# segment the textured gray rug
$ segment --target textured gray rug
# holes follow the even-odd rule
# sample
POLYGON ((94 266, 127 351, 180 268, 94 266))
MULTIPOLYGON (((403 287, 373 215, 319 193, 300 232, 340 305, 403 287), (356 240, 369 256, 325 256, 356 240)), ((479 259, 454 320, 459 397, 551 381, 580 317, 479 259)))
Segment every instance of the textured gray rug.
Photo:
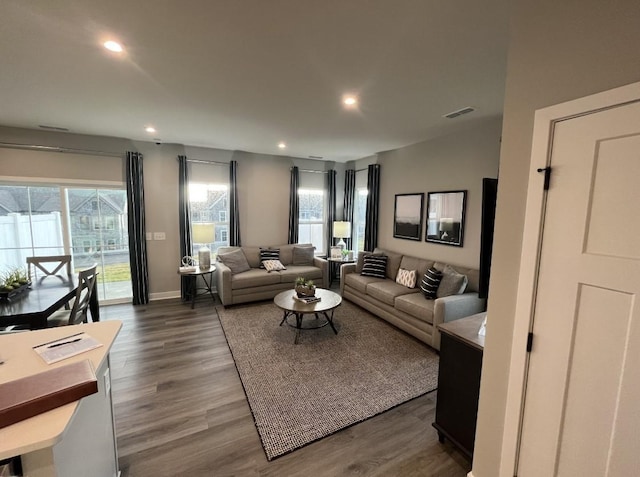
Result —
POLYGON ((246 305, 228 309, 218 307, 217 311, 247 397, 268 460, 277 457, 436 389, 438 357, 430 348, 353 304, 344 302, 336 311, 334 321, 339 335, 334 334, 329 326, 316 330, 302 331, 298 345, 294 345, 295 330, 285 324, 281 326, 282 312, 272 304, 246 305))

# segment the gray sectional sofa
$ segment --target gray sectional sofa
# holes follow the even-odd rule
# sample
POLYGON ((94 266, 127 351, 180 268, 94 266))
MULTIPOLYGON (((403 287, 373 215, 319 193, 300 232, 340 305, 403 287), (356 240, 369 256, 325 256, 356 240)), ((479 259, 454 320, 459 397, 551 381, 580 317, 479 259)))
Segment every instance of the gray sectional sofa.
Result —
POLYGON ((440 335, 437 325, 481 312, 486 310, 486 300, 478 298, 478 271, 463 267, 451 266, 454 270, 467 276, 467 285, 462 293, 430 300, 426 298, 420 289, 420 282, 426 271, 433 266, 439 270, 444 270, 446 264, 427 259, 414 257, 395 252, 376 249, 374 253, 387 255, 386 278, 376 278, 360 275, 367 252, 359 254, 357 263, 341 265, 341 280, 340 285, 342 297, 355 303, 438 350, 440 346, 440 335), (413 289, 399 284, 395 281, 399 268, 407 270, 415 270, 417 275, 417 286, 413 289))
POLYGON ((317 287, 326 288, 329 282, 329 274, 328 262, 324 259, 313 256, 314 247, 310 244, 288 244, 284 245, 265 247, 250 246, 234 247, 221 247, 218 251, 216 277, 217 292, 224 306, 255 301, 271 299, 284 290, 293 289, 295 279, 300 276, 313 280, 317 287), (287 269, 278 271, 268 271, 260 267, 261 262, 260 249, 279 250, 279 260, 287 269), (242 257, 246 260, 246 267, 242 257))

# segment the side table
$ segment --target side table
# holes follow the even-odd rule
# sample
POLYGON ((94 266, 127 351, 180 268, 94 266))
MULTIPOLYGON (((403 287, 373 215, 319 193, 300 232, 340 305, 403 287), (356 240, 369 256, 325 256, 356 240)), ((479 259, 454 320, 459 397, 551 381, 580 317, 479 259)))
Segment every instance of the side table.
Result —
POLYGON ((191 308, 194 308, 196 297, 199 296, 209 294, 215 305, 215 297, 212 290, 213 278, 213 274, 217 268, 213 265, 206 269, 202 269, 196 266, 194 270, 182 271, 178 270, 178 274, 182 276, 186 276, 190 277, 191 285, 191 308), (198 277, 202 277, 205 286, 198 289, 198 277), (198 290, 205 290, 199 294, 198 290))
POLYGON ((342 264, 355 263, 356 261, 355 259, 341 258, 333 258, 327 257, 327 261, 329 262, 329 288, 331 288, 334 278, 339 278, 338 270, 339 270, 342 264))

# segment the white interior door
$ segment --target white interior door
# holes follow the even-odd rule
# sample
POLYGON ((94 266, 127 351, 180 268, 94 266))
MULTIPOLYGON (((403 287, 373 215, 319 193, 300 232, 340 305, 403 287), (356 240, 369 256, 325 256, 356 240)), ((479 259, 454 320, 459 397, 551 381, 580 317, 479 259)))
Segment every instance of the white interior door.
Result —
POLYGON ((640 289, 640 103, 634 102, 556 123, 551 150, 551 181, 544 218, 538 285, 533 323, 534 338, 527 377, 517 476, 640 476, 640 370, 640 333, 637 297, 640 289))

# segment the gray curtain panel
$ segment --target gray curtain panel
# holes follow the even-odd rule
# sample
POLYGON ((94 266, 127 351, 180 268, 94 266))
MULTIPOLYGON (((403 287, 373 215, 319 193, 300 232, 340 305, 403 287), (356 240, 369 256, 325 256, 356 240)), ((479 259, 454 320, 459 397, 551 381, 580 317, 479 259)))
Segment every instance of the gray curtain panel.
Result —
POLYGON ((129 249, 133 296, 133 305, 145 304, 149 302, 148 277, 145 217, 144 191, 143 168, 143 157, 141 153, 126 151, 126 178, 128 218, 129 249))
POLYGON ((327 209, 325 229, 326 233, 326 252, 328 258, 330 255, 330 248, 333 244, 333 223, 336 218, 336 171, 332 169, 328 171, 327 176, 326 185, 327 209))
POLYGON ((299 171, 297 166, 291 167, 290 192, 289 225, 288 238, 288 243, 293 244, 298 243, 299 231, 299 199, 298 195, 299 181, 299 171))
POLYGON ((366 221, 365 226, 364 251, 372 251, 376 248, 378 240, 378 226, 380 175, 380 164, 372 164, 368 166, 368 175, 367 186, 368 192, 366 206, 366 221))
POLYGON ((237 161, 233 160, 230 163, 229 197, 229 246, 241 246, 239 211, 238 201, 237 180, 237 161))
MULTIPOLYGON (((185 155, 178 155, 179 171, 178 183, 179 189, 179 195, 178 199, 179 205, 179 222, 180 244, 180 256, 181 258, 187 255, 191 255, 192 246, 191 225, 190 211, 188 190, 189 176, 188 160, 185 155)), ((191 284, 192 277, 181 276, 181 297, 183 301, 190 300, 191 284)))
MULTIPOLYGON (((353 169, 348 169, 345 172, 344 202, 343 204, 344 216, 343 220, 351 223, 351 237, 353 237, 353 231, 354 225, 353 221, 354 217, 355 199, 355 195, 356 171, 353 169)), ((352 238, 345 239, 348 250, 352 250, 352 238)))

